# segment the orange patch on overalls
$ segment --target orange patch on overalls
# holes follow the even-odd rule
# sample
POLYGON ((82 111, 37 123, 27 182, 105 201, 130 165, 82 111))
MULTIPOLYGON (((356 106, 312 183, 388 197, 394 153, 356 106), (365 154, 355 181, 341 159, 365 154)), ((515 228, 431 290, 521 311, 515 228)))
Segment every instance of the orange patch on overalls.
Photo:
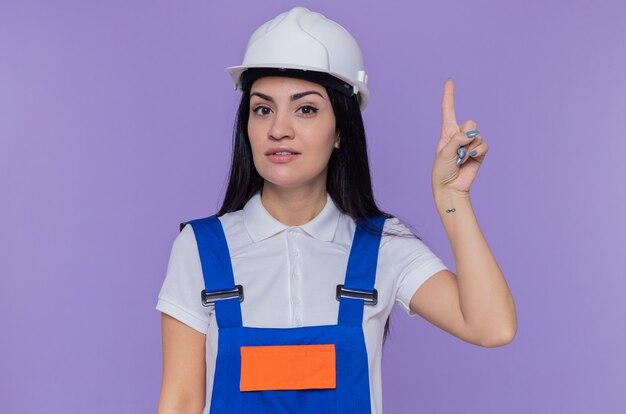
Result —
POLYGON ((240 391, 281 390, 321 389, 336 388, 336 369, 335 348, 334 344, 316 344, 312 345, 246 346, 241 346, 241 366, 240 391))

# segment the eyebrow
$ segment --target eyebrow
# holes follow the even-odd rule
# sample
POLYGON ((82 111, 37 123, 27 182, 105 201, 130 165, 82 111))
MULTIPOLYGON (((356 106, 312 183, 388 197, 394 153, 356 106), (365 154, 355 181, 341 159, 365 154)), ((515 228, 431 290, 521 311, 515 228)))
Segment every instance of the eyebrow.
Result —
MULTIPOLYGON (((294 101, 311 94, 316 94, 325 99, 319 92, 315 91, 304 91, 306 92, 302 92, 291 95, 290 100, 290 101, 294 101)), ((260 92, 253 92, 250 96, 254 96, 254 95, 258 96, 263 99, 269 101, 273 103, 275 101, 274 100, 271 96, 264 94, 260 92)))

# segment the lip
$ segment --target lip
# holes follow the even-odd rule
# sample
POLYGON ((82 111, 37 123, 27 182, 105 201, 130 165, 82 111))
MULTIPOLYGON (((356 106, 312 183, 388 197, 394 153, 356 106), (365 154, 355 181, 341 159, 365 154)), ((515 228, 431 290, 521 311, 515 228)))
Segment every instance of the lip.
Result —
POLYGON ((269 149, 265 152, 265 155, 269 156, 277 152, 290 152, 296 154, 300 154, 299 152, 292 148, 290 147, 282 146, 280 147, 273 147, 269 149))
POLYGON ((272 162, 278 164, 287 163, 298 157, 302 154, 290 147, 284 146, 279 147, 273 147, 267 150, 265 154, 271 163, 272 162), (275 152, 284 152, 290 152, 293 154, 285 155, 276 155, 275 152))

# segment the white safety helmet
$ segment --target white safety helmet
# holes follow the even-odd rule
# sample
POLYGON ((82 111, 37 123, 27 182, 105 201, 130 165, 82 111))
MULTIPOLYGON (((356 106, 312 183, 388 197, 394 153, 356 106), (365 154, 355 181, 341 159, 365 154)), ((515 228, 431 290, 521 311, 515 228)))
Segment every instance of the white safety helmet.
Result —
POLYGON ((342 26, 319 13, 313 12, 303 7, 297 7, 281 14, 259 27, 252 35, 247 45, 242 65, 226 68, 235 84, 235 89, 242 89, 242 75, 247 69, 256 68, 292 69, 329 74, 342 81, 342 91, 349 96, 357 94, 361 110, 365 109, 369 100, 369 92, 367 86, 367 77, 360 48, 353 36, 342 26))

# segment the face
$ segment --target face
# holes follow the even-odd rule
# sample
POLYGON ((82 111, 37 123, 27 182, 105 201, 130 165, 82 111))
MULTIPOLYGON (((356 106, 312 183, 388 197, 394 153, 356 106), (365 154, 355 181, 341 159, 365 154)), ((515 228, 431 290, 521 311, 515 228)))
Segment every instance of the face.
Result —
POLYGON ((339 138, 335 130, 335 116, 325 88, 316 83, 294 78, 271 76, 257 79, 252 85, 250 93, 250 111, 248 125, 248 133, 256 169, 266 181, 281 187, 294 188, 302 186, 321 185, 325 187, 328 162, 333 150, 339 146, 339 138))

